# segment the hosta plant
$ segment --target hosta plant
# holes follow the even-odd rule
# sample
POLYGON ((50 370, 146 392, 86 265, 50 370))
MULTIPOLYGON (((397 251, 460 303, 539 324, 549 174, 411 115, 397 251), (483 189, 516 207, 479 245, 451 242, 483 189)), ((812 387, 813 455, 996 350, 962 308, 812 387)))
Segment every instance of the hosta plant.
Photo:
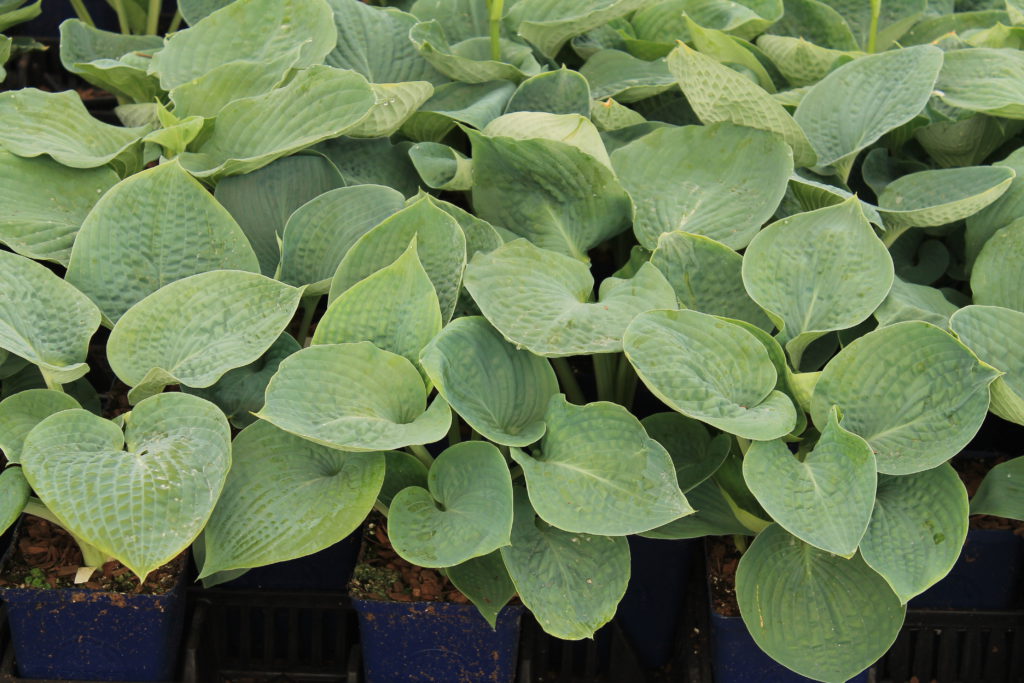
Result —
MULTIPOLYGON (((50 515, 78 538, 88 557, 115 556, 140 574, 197 539, 202 577, 212 583, 243 570, 316 553, 351 533, 374 508, 386 516, 392 546, 407 562, 440 570, 490 618, 516 593, 549 633, 569 640, 589 637, 612 617, 629 581, 628 534, 677 539, 723 534, 752 537, 736 572, 739 609, 757 645, 786 667, 821 681, 844 681, 874 663, 897 637, 907 601, 944 577, 961 551, 971 509, 950 463, 989 413, 1024 424, 1023 180, 1018 141, 1024 112, 1019 44, 1024 16, 1016 3, 954 13, 952 2, 690 2, 686 0, 421 0, 383 8, 351 0, 237 0, 181 5, 188 27, 164 38, 103 33, 73 20, 63 26, 64 66, 119 96, 122 127, 93 120, 73 94, 27 90, 0 94, 1 241, 0 364, 0 446, 15 465, 2 474, 4 523, 26 508, 50 515), (112 387, 133 409, 112 421, 88 412, 112 387)), ((992 471, 975 510, 1017 517, 1012 461, 992 471)))

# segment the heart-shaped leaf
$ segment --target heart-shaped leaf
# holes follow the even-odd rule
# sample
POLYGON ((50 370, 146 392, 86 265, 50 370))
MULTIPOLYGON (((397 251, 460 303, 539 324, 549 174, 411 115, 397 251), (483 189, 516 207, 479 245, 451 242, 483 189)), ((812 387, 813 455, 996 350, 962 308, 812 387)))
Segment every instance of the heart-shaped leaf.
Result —
POLYGON ((132 389, 128 397, 133 403, 161 391, 169 384, 181 384, 196 388, 210 387, 228 371, 254 362, 271 346, 291 320, 302 296, 302 291, 254 273, 220 270, 196 275, 171 283, 151 294, 127 311, 113 328, 107 344, 108 359, 113 372, 132 389))
POLYGON ((553 396, 546 415, 547 430, 536 457, 518 449, 511 450, 513 458, 523 469, 531 502, 538 515, 548 523, 566 531, 619 536, 649 530, 693 512, 679 488, 672 460, 665 448, 649 437, 638 420, 619 404, 601 402, 580 406, 569 404, 562 395, 553 396))
POLYGON ((232 61, 216 67, 170 90, 169 97, 174 106, 174 115, 179 118, 194 116, 209 118, 217 116, 224 107, 235 100, 266 94, 283 83, 301 57, 300 49, 296 47, 273 58, 255 61, 249 60, 232 61))
POLYGON ((815 165, 816 154, 803 130, 781 104, 772 99, 771 95, 749 79, 712 59, 681 44, 668 57, 669 70, 674 75, 693 110, 706 125, 725 121, 774 133, 782 137, 792 149, 794 163, 799 167, 815 165))
POLYGON ((796 425, 796 411, 789 397, 774 389, 779 376, 763 344, 749 332, 731 323, 697 311, 678 311, 653 311, 637 316, 627 329, 623 339, 624 352, 642 381, 658 397, 676 411, 742 437, 757 440, 771 440, 788 434, 796 425))
POLYGON ((363 139, 343 137, 327 141, 318 145, 315 149, 325 155, 343 175, 348 185, 367 184, 377 184, 394 188, 408 198, 419 192, 419 180, 416 171, 409 158, 408 150, 412 143, 406 141, 393 144, 387 139, 363 139))
POLYGON ((773 330, 773 324, 761 308, 750 297, 744 288, 741 272, 743 257, 728 247, 710 238, 685 232, 674 231, 662 234, 650 260, 671 284, 682 307, 715 315, 744 320, 766 330, 773 330))
POLYGON ((262 274, 274 276, 281 258, 279 246, 287 221, 293 212, 317 196, 344 185, 345 181, 334 164, 322 155, 304 153, 278 160, 257 171, 243 175, 224 178, 216 186, 215 197, 232 215, 245 233, 258 257, 262 274))
POLYGON ((619 50, 601 50, 589 58, 580 69, 580 73, 588 80, 593 98, 601 100, 611 97, 622 103, 631 103, 654 96, 673 88, 676 84, 676 78, 670 72, 664 59, 646 61, 619 50))
POLYGON ((78 230, 89 211, 101 196, 118 181, 117 173, 106 167, 91 169, 71 169, 45 157, 27 159, 0 150, 0 201, 6 208, 0 219, 0 241, 18 254, 34 259, 54 261, 66 266, 78 230))
POLYGON ((148 55, 163 47, 163 39, 154 35, 129 35, 101 30, 77 19, 70 19, 60 24, 60 60, 65 69, 80 76, 90 83, 134 102, 149 102, 159 98, 161 90, 156 78, 147 73, 148 58, 141 58, 144 63, 137 66, 129 61, 140 53, 148 55), (121 59, 127 55, 129 59, 121 59))
POLYGON ((404 208, 406 202, 400 193, 390 188, 377 185, 357 185, 328 191, 315 197, 295 210, 289 218, 284 228, 279 279, 295 286, 309 285, 308 294, 325 293, 344 256, 361 236, 390 216, 404 208))
POLYGON ((183 391, 199 396, 217 405, 225 414, 234 427, 241 429, 252 423, 257 419, 252 415, 261 409, 264 403, 265 390, 271 378, 276 372, 281 361, 302 348, 293 336, 287 333, 282 333, 266 352, 255 361, 247 365, 229 371, 210 387, 200 389, 196 388, 182 387, 183 391))
POLYGON ((452 317, 458 297, 466 261, 466 238, 455 219, 424 196, 384 220, 357 240, 348 250, 338 267, 330 286, 330 303, 356 283, 397 260, 415 237, 418 258, 434 286, 440 306, 443 321, 447 321, 452 317))
POLYGON ((522 112, 544 112, 563 115, 578 114, 587 118, 590 114, 591 100, 592 96, 588 80, 579 72, 564 67, 560 69, 535 75, 521 82, 505 108, 505 113, 522 112))
POLYGON ((544 419, 549 401, 558 391, 557 378, 548 362, 526 350, 520 349, 509 343, 481 316, 457 318, 450 323, 422 350, 420 363, 441 395, 472 428, 491 441, 508 446, 526 446, 540 439, 546 429, 544 419))
POLYGON ((446 435, 451 423, 451 412, 444 400, 437 397, 427 408, 427 392, 419 372, 409 361, 401 356, 379 349, 369 342, 314 346, 302 350, 283 361, 267 389, 265 406, 257 416, 287 431, 328 447, 352 451, 392 450, 412 444, 434 443, 446 435))
POLYGON ((989 514, 1024 521, 1024 458, 1016 457, 1006 462, 998 464, 989 471, 971 501, 970 510, 971 514, 989 514))
POLYGON ((727 435, 719 435, 712 439, 705 426, 698 421, 674 412, 664 412, 651 415, 643 419, 641 423, 648 434, 666 449, 672 459, 680 489, 685 493, 697 487, 712 475, 720 466, 730 450, 731 440, 727 435))
POLYGON ((802 355, 808 344, 829 331, 846 329, 854 326, 870 316, 887 295, 894 277, 894 267, 888 251, 865 218, 856 199, 852 198, 840 204, 786 218, 767 227, 753 239, 743 258, 743 282, 752 299, 765 309, 779 327, 779 341, 785 344, 794 367, 799 368, 802 355))
POLYGON ((9 396, 0 402, 0 448, 9 463, 19 462, 24 439, 36 424, 53 414, 66 410, 80 408, 79 403, 71 396, 61 391, 46 389, 27 389, 9 396))
POLYGON ((653 250, 662 234, 677 230, 707 236, 736 250, 745 247, 763 224, 773 215, 787 188, 787 178, 793 171, 791 149, 778 137, 764 132, 723 123, 707 126, 689 126, 659 129, 615 151, 612 158, 615 170, 633 201, 633 229, 641 244, 653 250), (758 164, 749 164, 751 156, 760 159, 758 164))
POLYGON ((925 45, 884 52, 854 60, 838 68, 812 87, 804 96, 794 115, 795 121, 805 132, 817 155, 817 166, 822 167, 850 163, 850 157, 877 140, 887 132, 909 121, 920 113, 928 102, 943 62, 943 51, 933 46, 925 45), (870 106, 836 106, 836 103, 871 102, 870 106))
POLYGON ((795 87, 811 86, 824 78, 840 58, 856 56, 856 52, 832 49, 818 45, 806 38, 764 34, 757 38, 756 45, 772 62, 791 85, 795 87))
POLYGON ((313 344, 336 344, 349 342, 370 341, 380 348, 401 355, 417 365, 421 351, 442 329, 441 312, 435 291, 417 256, 415 237, 405 252, 393 263, 352 286, 332 302, 318 324, 313 339, 313 344))
POLYGON ((625 16, 646 4, 646 0, 521 0, 510 7, 509 22, 515 26, 518 35, 529 41, 545 56, 552 60, 567 40, 604 25, 614 19, 625 16))
POLYGON ((517 592, 509 576, 499 551, 495 551, 484 556, 473 558, 465 562, 447 569, 445 573, 458 590, 471 600, 491 627, 495 628, 498 613, 517 592))
POLYGON ((106 165, 137 144, 149 129, 148 127, 126 128, 103 123, 91 116, 77 93, 73 91, 50 93, 35 89, 23 89, 0 93, 0 147, 21 157, 34 157, 46 154, 65 166, 76 168, 94 168, 106 165))
POLYGON ((245 235, 231 216, 202 185, 172 161, 124 179, 103 196, 83 223, 75 242, 66 279, 90 297, 110 321, 115 322, 131 307, 166 284, 200 273, 220 269, 259 272, 259 263, 245 235))
POLYGON ((373 90, 363 77, 353 72, 324 66, 317 66, 299 71, 288 84, 265 94, 234 101, 220 111, 213 132, 201 142, 197 151, 179 155, 181 166, 197 177, 232 175, 254 171, 281 157, 286 156, 323 140, 339 136, 362 121, 376 102, 373 90))
POLYGON ((384 457, 377 453, 349 453, 327 448, 283 431, 266 422, 257 421, 236 436, 232 445, 232 465, 221 496, 204 532, 206 554, 199 578, 224 570, 256 567, 306 556, 335 544, 358 528, 372 508, 384 478, 384 457))
POLYGON ((870 446, 861 438, 839 426, 838 412, 833 408, 819 440, 802 460, 791 452, 786 443, 780 440, 752 443, 743 460, 743 476, 752 493, 772 518, 790 533, 817 548, 844 557, 851 557, 856 551, 871 519, 877 480, 875 460, 870 446))
POLYGON ((743 620, 757 645, 776 661, 800 674, 831 683, 842 683, 867 668, 887 651, 897 636, 905 616, 905 609, 885 581, 868 566, 860 556, 844 559, 813 547, 790 535, 780 526, 772 525, 758 535, 742 557, 736 572, 736 595, 743 620))
POLYGON ((944 577, 958 560, 968 529, 968 495, 957 474, 948 463, 932 469, 904 476, 880 476, 878 483, 877 498, 869 527, 861 543, 861 552, 865 561, 887 581, 903 603, 921 593, 944 577))
POLYGON ((1024 221, 1016 221, 996 232, 987 242, 976 259, 971 276, 971 286, 976 304, 999 306, 1024 312, 1024 276, 1020 267, 1024 253, 1024 221))
POLYGON ((942 330, 924 322, 904 322, 877 329, 850 343, 826 366, 815 386, 811 407, 813 422, 821 428, 826 424, 832 405, 839 406, 844 428, 864 438, 875 452, 879 471, 888 474, 909 474, 934 468, 952 457, 965 446, 980 428, 989 406, 989 385, 998 375, 998 371, 982 363, 962 344, 942 330))
POLYGON ((64 384, 84 376, 88 369, 85 361, 90 339, 99 326, 101 317, 100 311, 86 296, 45 267, 21 256, 0 250, 0 332, 0 347, 37 365, 49 382, 64 384))
POLYGON ((219 409, 198 397, 178 393, 152 396, 124 417, 127 427, 124 435, 116 424, 82 410, 66 410, 44 419, 26 437, 22 457, 23 470, 34 491, 70 532, 125 564, 141 579, 185 550, 202 531, 221 492, 231 463, 230 427, 219 409))
POLYGON ((334 47, 338 38, 330 7, 324 0, 236 0, 205 17, 190 28, 175 33, 169 36, 163 49, 153 56, 151 71, 159 74, 162 87, 167 90, 190 81, 222 65, 241 60, 259 62, 298 48, 301 54, 295 68, 319 64, 334 47))
POLYGON ((952 50, 946 53, 936 88, 942 101, 950 106, 991 115, 1017 119, 1024 118, 1024 89, 1021 84, 1024 74, 1024 57, 1019 50, 980 47, 975 48, 952 50))
POLYGON ((458 443, 444 451, 430 467, 427 488, 409 487, 399 492, 392 501, 388 517, 388 534, 397 553, 412 564, 427 567, 449 567, 492 552, 503 546, 509 545, 513 519, 513 503, 512 482, 504 457, 493 444, 480 441, 458 443))
POLYGON ((630 563, 628 545, 625 538, 569 533, 550 526, 537 518, 524 489, 516 487, 514 520, 511 538, 513 545, 500 548, 502 559, 521 599, 547 633, 566 640, 578 640, 591 637, 602 626, 611 620, 628 584, 630 563))
POLYGON ((991 411, 1004 419, 1024 425, 1024 312, 993 306, 971 305, 957 311, 949 320, 949 326, 961 341, 969 347, 981 360, 1004 373, 991 386, 991 411))
POLYGON ((490 252, 475 255, 466 272, 465 285, 488 320, 510 341, 540 355, 554 357, 620 351, 624 330, 639 313, 654 309, 672 309, 676 307, 675 292, 662 274, 652 265, 644 264, 631 279, 609 278, 602 281, 597 302, 589 302, 595 283, 587 265, 573 258, 537 247, 521 238, 490 252))

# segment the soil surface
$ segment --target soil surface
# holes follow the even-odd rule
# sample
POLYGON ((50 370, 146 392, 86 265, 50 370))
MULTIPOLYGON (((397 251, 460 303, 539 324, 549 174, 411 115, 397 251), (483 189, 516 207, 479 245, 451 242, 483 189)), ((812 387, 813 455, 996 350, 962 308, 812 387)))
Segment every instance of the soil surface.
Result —
POLYGON ((736 547, 731 537, 708 537, 707 552, 708 576, 710 585, 712 605, 716 613, 728 617, 736 617, 740 616, 735 590, 735 573, 741 554, 736 547))
MULTIPOLYGON (((952 460, 952 465, 964 483, 968 493, 969 498, 973 498, 987 473, 998 464, 1005 462, 1010 458, 1003 456, 984 459, 957 457, 952 460)), ((1015 535, 1024 536, 1024 522, 987 515, 972 515, 970 519, 970 529, 993 529, 1012 530, 1015 535)))
POLYGON ((23 515, 15 548, 5 566, 0 571, 0 586, 13 586, 25 588, 72 588, 125 593, 164 594, 173 588, 185 566, 185 553, 151 573, 144 584, 126 567, 116 560, 105 563, 86 583, 74 584, 74 578, 82 562, 81 551, 72 537, 63 529, 43 519, 30 515, 23 515))
POLYGON ((415 566, 402 559, 393 549, 387 536, 386 519, 375 513, 364 527, 363 539, 358 561, 349 585, 350 594, 357 598, 403 602, 422 601, 438 601, 468 604, 468 598, 456 589, 447 578, 437 570, 415 566))

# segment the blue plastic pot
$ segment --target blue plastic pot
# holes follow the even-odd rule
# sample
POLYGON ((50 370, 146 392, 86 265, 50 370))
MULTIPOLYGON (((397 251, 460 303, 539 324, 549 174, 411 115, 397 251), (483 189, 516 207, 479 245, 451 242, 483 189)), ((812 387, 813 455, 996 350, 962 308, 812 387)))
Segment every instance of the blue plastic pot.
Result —
POLYGON ((616 617, 642 666, 648 669, 658 668, 668 663, 673 653, 673 647, 688 583, 690 565, 696 541, 651 539, 631 535, 628 539, 631 556, 631 573, 628 588, 619 605, 616 617))
POLYGON ((1009 530, 989 529, 970 529, 964 547, 958 560, 948 575, 934 586, 909 602, 910 608, 937 609, 976 609, 987 610, 1010 609, 1019 606, 1024 582, 1024 539, 1009 530))
POLYGON ((508 605, 499 613, 496 629, 492 630, 473 605, 438 602, 397 602, 357 599, 353 598, 352 603, 358 614, 365 672, 367 683, 377 683, 443 681, 447 683, 512 683, 515 675, 521 616, 524 608, 520 605, 508 605))
POLYGON ((339 542, 321 551, 301 558, 250 569, 241 576, 218 586, 232 589, 263 590, 335 591, 344 593, 356 562, 362 533, 361 527, 339 542))
POLYGON ((107 592, 84 589, 55 589, 3 588, 0 593, 7 606, 12 641, 19 674, 23 678, 68 679, 110 681, 165 681, 174 679, 185 616, 185 575, 184 571, 173 590, 163 595, 149 595, 107 592))
MULTIPOLYGON (((727 617, 718 614, 711 608, 711 633, 713 656, 713 676, 715 683, 813 683, 813 679, 806 678, 790 670, 773 660, 758 647, 746 627, 741 617, 727 617)), ((850 680, 856 683, 867 683, 869 679, 867 670, 850 680)))

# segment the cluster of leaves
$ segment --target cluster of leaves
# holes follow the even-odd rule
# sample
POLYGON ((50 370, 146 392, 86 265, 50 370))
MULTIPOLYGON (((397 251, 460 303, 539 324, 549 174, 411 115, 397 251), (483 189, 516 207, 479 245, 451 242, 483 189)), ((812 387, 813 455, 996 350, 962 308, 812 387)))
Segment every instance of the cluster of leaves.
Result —
POLYGON ((16 54, 21 51, 35 50, 38 46, 34 41, 22 38, 13 38, 2 34, 12 27, 30 20, 38 16, 41 12, 41 0, 29 4, 28 0, 0 0, 0 82, 7 76, 3 65, 16 54))
MULTIPOLYGON (((952 0, 741 0, 421 0, 383 9, 354 0, 181 1, 188 28, 164 37, 109 34, 72 19, 61 26, 64 67, 119 96, 121 127, 93 120, 74 94, 26 90, 0 94, 0 242, 0 439, 11 466, 0 475, 0 527, 28 508, 63 524, 93 558, 116 557, 142 577, 192 544, 210 582, 324 549, 353 531, 374 507, 386 513, 395 551, 414 564, 442 569, 490 621, 515 593, 558 638, 587 638, 612 617, 629 581, 628 534, 681 539, 713 534, 756 534, 736 574, 740 610, 758 645, 787 667, 818 680, 843 681, 870 665, 892 644, 909 600, 943 577, 961 552, 970 504, 949 462, 976 434, 988 412, 1024 425, 1024 183, 1018 149, 1024 111, 1024 15, 1014 0, 956 12, 952 0), (113 420, 98 416, 94 385, 106 365, 127 388, 132 411, 113 420)), ((973 510, 1023 518, 1018 458, 992 471, 973 510)))

